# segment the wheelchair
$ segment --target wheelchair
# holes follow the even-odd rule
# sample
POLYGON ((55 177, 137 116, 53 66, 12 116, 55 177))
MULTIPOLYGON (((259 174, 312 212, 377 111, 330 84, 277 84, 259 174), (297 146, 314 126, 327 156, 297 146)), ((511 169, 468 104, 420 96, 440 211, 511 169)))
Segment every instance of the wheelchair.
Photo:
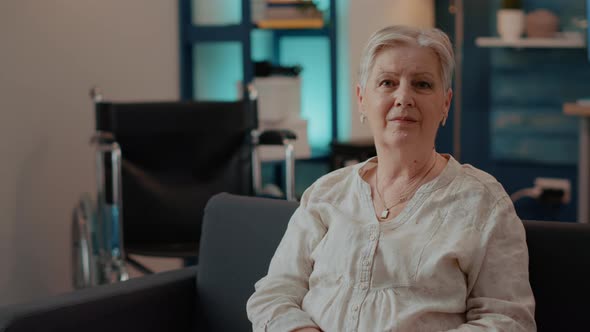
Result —
POLYGON ((96 185, 96 198, 87 193, 82 194, 72 213, 72 280, 76 289, 129 280, 129 265, 143 273, 154 273, 129 255, 183 258, 189 265, 197 263, 201 221, 205 204, 211 196, 220 192, 263 197, 259 149, 266 145, 284 146, 285 183, 284 188, 285 194, 278 199, 295 200, 295 157, 293 144, 297 137, 290 130, 258 130, 257 105, 257 94, 253 86, 248 85, 243 100, 232 102, 191 101, 114 103, 105 101, 96 87, 90 91, 95 108, 96 131, 91 140, 91 145, 95 151, 96 185))

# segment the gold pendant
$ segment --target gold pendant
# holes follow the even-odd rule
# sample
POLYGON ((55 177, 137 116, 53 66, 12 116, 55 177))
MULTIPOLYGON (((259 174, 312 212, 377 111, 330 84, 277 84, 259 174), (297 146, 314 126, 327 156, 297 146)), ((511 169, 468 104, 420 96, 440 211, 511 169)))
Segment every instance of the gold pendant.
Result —
POLYGON ((380 218, 382 219, 386 219, 387 218, 389 214, 389 210, 388 209, 384 209, 381 214, 380 218))

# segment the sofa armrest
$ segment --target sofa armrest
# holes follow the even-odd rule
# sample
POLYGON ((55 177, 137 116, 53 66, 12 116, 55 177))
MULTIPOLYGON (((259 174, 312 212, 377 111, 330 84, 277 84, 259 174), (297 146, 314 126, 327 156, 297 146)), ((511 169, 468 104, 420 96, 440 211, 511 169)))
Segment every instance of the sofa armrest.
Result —
POLYGON ((28 304, 7 306, 0 309, 0 332, 69 331, 120 331, 124 332, 135 331, 193 331, 195 326, 196 286, 196 266, 179 270, 151 275, 119 283, 91 288, 51 297, 28 304))

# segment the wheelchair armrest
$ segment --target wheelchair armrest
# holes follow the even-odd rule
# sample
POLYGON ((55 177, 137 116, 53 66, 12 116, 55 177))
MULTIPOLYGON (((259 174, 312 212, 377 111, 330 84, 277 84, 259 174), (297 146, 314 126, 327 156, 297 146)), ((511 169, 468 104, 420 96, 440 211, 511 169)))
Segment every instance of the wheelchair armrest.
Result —
POLYGON ((292 131, 287 129, 276 129, 272 130, 265 130, 261 132, 258 139, 260 145, 284 145, 284 140, 296 140, 297 138, 296 134, 292 131))
POLYGON ((0 331, 18 332, 23 331, 133 331, 193 331, 195 323, 196 301, 196 266, 179 270, 151 275, 118 283, 90 288, 48 298, 28 304, 7 306, 0 309, 0 331))

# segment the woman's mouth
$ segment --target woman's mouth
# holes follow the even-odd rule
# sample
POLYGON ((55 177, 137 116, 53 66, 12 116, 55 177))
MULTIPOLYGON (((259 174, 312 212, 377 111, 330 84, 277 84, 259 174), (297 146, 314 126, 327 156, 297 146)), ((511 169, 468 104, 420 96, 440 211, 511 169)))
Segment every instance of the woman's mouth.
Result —
POLYGON ((392 121, 398 123, 414 123, 418 121, 413 118, 408 116, 397 116, 399 117, 394 117, 394 118, 389 121, 392 121))

